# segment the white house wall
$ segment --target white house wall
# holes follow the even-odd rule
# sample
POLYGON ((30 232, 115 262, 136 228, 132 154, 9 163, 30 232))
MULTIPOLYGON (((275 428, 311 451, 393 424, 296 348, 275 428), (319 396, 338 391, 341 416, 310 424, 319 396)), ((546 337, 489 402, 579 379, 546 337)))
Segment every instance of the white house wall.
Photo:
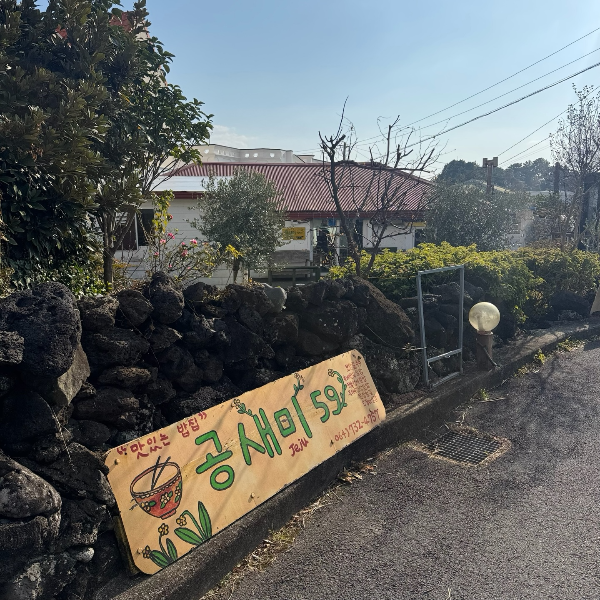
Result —
MULTIPOLYGON (((395 248, 399 251, 408 250, 414 247, 415 238, 414 229, 411 231, 404 233, 399 233, 393 236, 385 238, 382 242, 380 248, 395 248)), ((363 235, 364 235, 363 246, 365 248, 373 248, 372 238, 373 240, 373 233, 371 225, 366 219, 363 225, 364 230, 363 235)), ((390 229, 388 233, 392 233, 390 229)))
MULTIPOLYGON (((187 245, 191 239, 197 239, 200 243, 206 241, 197 229, 193 227, 192 223, 200 214, 196 208, 197 200, 174 199, 168 209, 173 218, 169 223, 168 230, 176 235, 175 239, 179 244, 184 241, 187 245)), ((294 250, 307 251, 312 260, 312 221, 298 221, 286 220, 285 227, 304 227, 306 231, 305 240, 291 240, 280 247, 278 250, 294 250)), ((144 278, 145 270, 143 263, 147 253, 147 247, 141 247, 136 251, 117 253, 117 258, 130 263, 129 274, 135 278, 144 278)), ((204 281, 213 285, 224 286, 233 281, 231 269, 223 265, 218 267, 210 278, 199 278, 199 281, 204 281)), ((153 205, 150 201, 140 205, 140 209, 152 209, 153 205)), ((251 272, 251 277, 259 276, 263 274, 251 272)))
MULTIPOLYGON (((176 235, 177 243, 184 241, 188 244, 190 240, 195 238, 200 242, 205 241, 199 231, 192 226, 192 221, 199 217, 201 213, 196 209, 197 201, 192 199, 174 199, 170 205, 169 212, 173 217, 169 224, 168 230, 176 235)), ((307 231, 303 240, 290 240, 278 248, 285 255, 287 251, 295 251, 306 252, 308 261, 313 261, 313 245, 317 242, 315 233, 322 224, 323 218, 303 221, 293 220, 285 220, 285 227, 303 227, 307 231)), ((129 273, 132 277, 139 278, 143 277, 145 273, 144 261, 147 251, 147 247, 141 247, 136 251, 117 253, 117 258, 130 263, 129 273)), ((384 240, 380 248, 395 248, 399 251, 409 250, 414 247, 415 235, 414 230, 395 235, 384 240)), ((199 279, 211 284, 222 286, 232 282, 231 268, 220 266, 215 271, 212 277, 199 279)), ((364 220, 364 245, 366 249, 371 248, 372 231, 369 222, 364 220)), ((146 202, 139 208, 144 209, 153 209, 152 202, 146 202)), ((265 274, 252 272, 251 277, 257 277, 265 274)), ((300 263, 294 262, 292 266, 301 266, 300 263)), ((198 188, 199 183, 195 180, 194 187, 198 188)), ((189 184, 182 184, 183 187, 189 188, 189 184)), ((281 264, 281 260, 276 258, 277 262, 281 264)))

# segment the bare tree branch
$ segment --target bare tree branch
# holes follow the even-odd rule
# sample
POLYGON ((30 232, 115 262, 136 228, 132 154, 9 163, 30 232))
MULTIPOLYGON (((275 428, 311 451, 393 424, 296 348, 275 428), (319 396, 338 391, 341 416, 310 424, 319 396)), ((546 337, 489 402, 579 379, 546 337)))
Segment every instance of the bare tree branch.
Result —
POLYGON ((432 141, 423 148, 418 142, 409 144, 414 131, 399 137, 396 126, 400 117, 395 118, 383 135, 383 152, 376 144, 369 146, 369 161, 363 162, 350 159, 356 151, 357 139, 354 128, 350 122, 345 122, 345 106, 336 134, 330 137, 324 136, 319 132, 320 146, 323 156, 323 167, 321 175, 327 186, 348 245, 348 253, 355 263, 357 276, 361 276, 360 252, 362 246, 368 246, 372 254, 363 275, 367 277, 383 241, 393 237, 402 231, 411 232, 414 219, 426 209, 429 183, 415 174, 429 172, 440 154, 432 141), (349 222, 354 218, 368 218, 368 234, 358 232, 349 222), (409 219, 406 225, 400 226, 399 221, 409 219))

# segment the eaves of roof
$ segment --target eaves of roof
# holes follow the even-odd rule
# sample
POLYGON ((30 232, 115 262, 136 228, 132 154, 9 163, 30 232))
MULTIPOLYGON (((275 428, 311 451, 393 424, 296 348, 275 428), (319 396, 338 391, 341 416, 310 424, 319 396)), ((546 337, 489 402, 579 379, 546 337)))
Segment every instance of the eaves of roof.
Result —
MULTIPOLYGON (((324 170, 327 166, 319 163, 234 163, 217 162, 198 165, 187 165, 177 170, 171 179, 164 182, 160 188, 168 188, 169 180, 173 182, 176 198, 196 199, 202 192, 208 176, 225 177, 232 177, 236 170, 242 168, 260 173, 273 182, 282 195, 282 204, 290 215, 308 214, 333 216, 337 213, 329 192, 324 170)), ((371 168, 354 163, 346 165, 339 194, 343 210, 349 213, 357 212, 361 217, 374 213, 377 207, 378 191, 384 181, 388 181, 391 189, 395 190, 401 200, 395 207, 397 215, 405 215, 422 212, 424 199, 431 185, 430 182, 397 170, 371 168)))

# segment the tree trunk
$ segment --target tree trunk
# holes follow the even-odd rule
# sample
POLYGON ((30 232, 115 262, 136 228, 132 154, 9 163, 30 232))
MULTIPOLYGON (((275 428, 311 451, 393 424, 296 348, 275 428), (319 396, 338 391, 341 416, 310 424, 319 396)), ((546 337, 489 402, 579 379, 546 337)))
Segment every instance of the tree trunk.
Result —
POLYGON ((103 237, 103 276, 105 288, 108 293, 112 290, 113 280, 113 254, 110 242, 111 238, 109 231, 108 222, 109 219, 105 216, 102 221, 103 237))
POLYGON ((336 207, 336 211, 340 220, 341 229, 346 236, 348 250, 350 255, 355 262, 355 270, 357 277, 361 277, 360 252, 352 234, 353 234, 348 225, 347 218, 342 208, 338 192, 339 189, 336 178, 336 164, 334 160, 335 156, 333 153, 330 165, 330 181, 332 198, 336 207))
POLYGON ((375 261, 376 256, 381 244, 384 235, 388 225, 384 223, 378 233, 375 243, 373 244, 372 251, 369 261, 364 273, 364 278, 367 279, 369 275, 375 261))
POLYGON ((105 287, 107 292, 109 292, 112 290, 113 282, 113 257, 106 249, 103 253, 103 274, 105 287))
POLYGON ((233 283, 236 283, 237 278, 240 267, 241 262, 240 258, 234 258, 233 263, 232 269, 233 275, 233 283))

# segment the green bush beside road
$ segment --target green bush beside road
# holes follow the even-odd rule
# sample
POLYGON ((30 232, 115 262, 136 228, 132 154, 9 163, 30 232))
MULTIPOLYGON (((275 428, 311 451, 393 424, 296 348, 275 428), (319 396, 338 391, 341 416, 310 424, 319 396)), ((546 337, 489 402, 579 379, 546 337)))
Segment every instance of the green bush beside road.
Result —
MULTIPOLYGON (((475 245, 455 247, 443 241, 441 244, 422 244, 406 252, 397 252, 384 251, 376 257, 371 273, 370 281, 385 293, 387 297, 396 302, 403 298, 416 296, 416 276, 419 271, 460 264, 465 264, 465 278, 470 282, 483 288, 487 298, 502 302, 519 323, 540 318, 548 311, 551 297, 557 292, 566 291, 585 296, 596 289, 600 276, 600 256, 596 253, 576 250, 562 251, 557 248, 524 248, 514 251, 510 250, 479 252, 475 245)), ((425 292, 431 286, 456 280, 455 273, 430 275, 423 280, 425 292)), ((331 268, 330 274, 334 279, 354 273, 354 265, 349 261, 344 266, 331 268)), ((367 262, 370 256, 363 251, 362 261, 367 262)))

